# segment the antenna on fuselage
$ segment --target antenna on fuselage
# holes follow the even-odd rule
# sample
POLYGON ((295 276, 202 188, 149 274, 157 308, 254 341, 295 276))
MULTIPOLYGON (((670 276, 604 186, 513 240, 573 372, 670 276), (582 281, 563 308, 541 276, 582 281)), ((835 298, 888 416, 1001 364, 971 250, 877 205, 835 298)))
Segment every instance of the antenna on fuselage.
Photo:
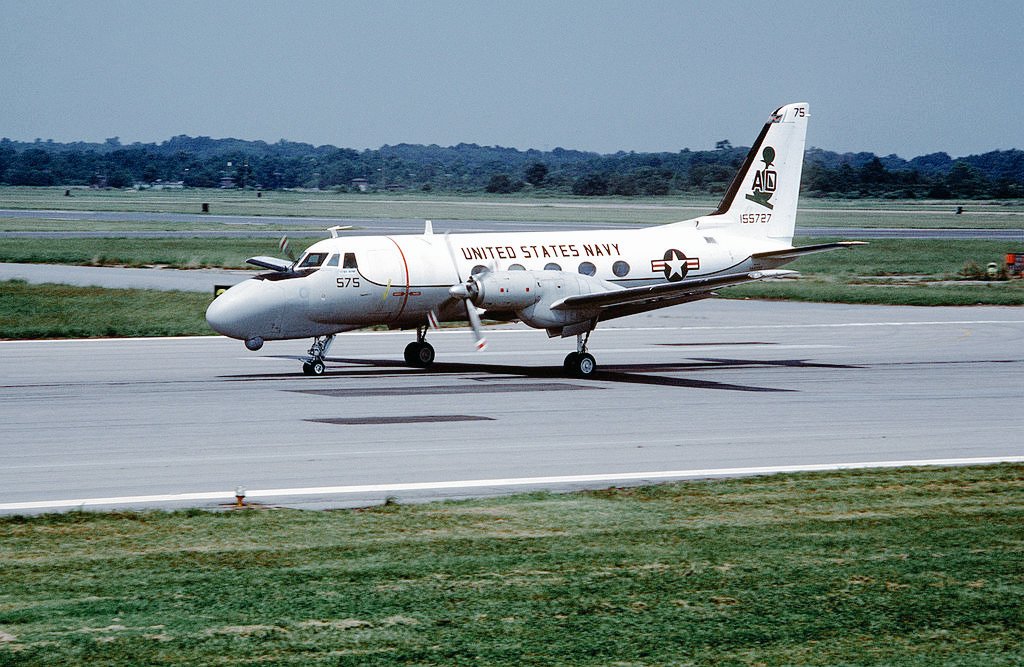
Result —
POLYGON ((429 236, 433 235, 432 222, 431 220, 425 220, 424 236, 429 236))

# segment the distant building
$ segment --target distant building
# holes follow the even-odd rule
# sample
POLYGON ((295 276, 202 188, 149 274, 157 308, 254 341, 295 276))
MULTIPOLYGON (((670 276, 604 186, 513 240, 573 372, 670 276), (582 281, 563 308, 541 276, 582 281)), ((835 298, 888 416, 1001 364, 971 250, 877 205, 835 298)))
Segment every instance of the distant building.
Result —
POLYGON ((236 183, 234 177, 227 175, 225 175, 220 178, 220 182, 219 187, 222 189, 232 189, 236 188, 236 183))
POLYGON ((350 181, 352 188, 356 189, 361 192, 365 192, 369 190, 369 183, 368 179, 364 178, 355 178, 350 181))

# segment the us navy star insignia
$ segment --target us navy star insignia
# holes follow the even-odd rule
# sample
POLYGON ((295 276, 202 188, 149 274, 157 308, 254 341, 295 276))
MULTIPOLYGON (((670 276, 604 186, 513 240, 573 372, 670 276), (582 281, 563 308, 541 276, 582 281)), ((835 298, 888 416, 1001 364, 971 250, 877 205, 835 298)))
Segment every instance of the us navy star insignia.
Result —
POLYGON ((667 280, 672 281, 680 280, 687 274, 687 263, 686 258, 680 251, 672 249, 666 252, 665 257, 665 268, 664 272, 667 280))
POLYGON ((700 266, 700 262, 699 258, 689 258, 682 252, 676 249, 669 249, 664 254, 662 259, 658 260, 652 260, 651 265, 651 271, 662 271, 666 279, 671 282, 675 282, 684 279, 690 269, 699 270, 700 266))

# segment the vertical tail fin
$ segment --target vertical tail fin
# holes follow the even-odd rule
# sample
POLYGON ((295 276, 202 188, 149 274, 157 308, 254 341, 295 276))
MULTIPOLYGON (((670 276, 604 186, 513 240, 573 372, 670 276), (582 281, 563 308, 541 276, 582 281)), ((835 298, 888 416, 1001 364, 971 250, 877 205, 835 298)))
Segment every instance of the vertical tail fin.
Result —
POLYGON ((716 211, 704 220, 710 223, 727 224, 741 234, 777 240, 790 244, 794 233, 808 119, 810 115, 808 103, 792 103, 779 108, 772 114, 754 143, 716 211))

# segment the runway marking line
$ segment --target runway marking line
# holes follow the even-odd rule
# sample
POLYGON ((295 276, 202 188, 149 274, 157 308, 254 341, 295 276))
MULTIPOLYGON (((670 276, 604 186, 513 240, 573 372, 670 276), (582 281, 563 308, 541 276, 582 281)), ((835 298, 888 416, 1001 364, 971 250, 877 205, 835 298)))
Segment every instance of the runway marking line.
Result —
MULTIPOLYGON (((612 473, 579 475, 423 482, 247 490, 246 497, 251 501, 257 498, 266 499, 301 496, 334 495, 432 490, 447 490, 603 482, 745 476, 783 473, 832 471, 854 469, 889 468, 925 466, 953 466, 1024 462, 1024 456, 990 457, 834 463, 660 471, 612 473)), ((153 503, 210 500, 230 501, 235 499, 235 491, 226 491, 53 500, 0 503, 0 511, 153 503)))

